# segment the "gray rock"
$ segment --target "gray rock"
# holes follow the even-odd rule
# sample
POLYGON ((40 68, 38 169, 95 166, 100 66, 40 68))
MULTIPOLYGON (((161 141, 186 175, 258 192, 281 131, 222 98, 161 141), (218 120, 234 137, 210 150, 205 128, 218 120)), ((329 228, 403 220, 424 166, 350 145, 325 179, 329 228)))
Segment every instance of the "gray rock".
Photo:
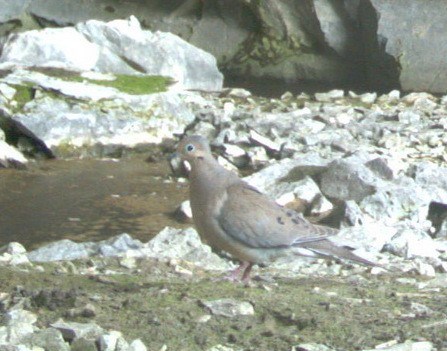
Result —
POLYGON ((47 351, 70 351, 70 345, 66 342, 64 340, 60 331, 52 328, 41 330, 34 333, 28 337, 23 341, 25 344, 30 346, 31 348, 36 347, 40 347, 47 351))
POLYGON ((213 315, 223 316, 227 317, 232 318, 240 316, 247 316, 254 315, 254 310, 253 305, 248 302, 243 301, 239 301, 232 299, 218 299, 220 300, 204 301, 200 302, 207 308, 208 308, 213 315))
POLYGON ((146 347, 140 339, 137 339, 131 342, 127 351, 147 351, 147 349, 146 347))
POLYGON ((96 340, 100 336, 104 334, 104 330, 99 326, 95 323, 84 323, 70 322, 66 322, 62 320, 58 320, 57 322, 51 324, 51 327, 56 329, 62 333, 64 340, 71 342, 76 339, 83 338, 89 340, 96 340))
POLYGON ((70 344, 71 349, 69 350, 71 351, 98 351, 95 340, 88 340, 84 338, 79 338, 75 340, 70 344))
POLYGON ((7 0, 1 0, 0 5, 2 9, 0 16, 0 23, 3 23, 18 20, 20 19, 23 12, 29 2, 28 0, 20 0, 12 2, 11 2, 7 0))
POLYGON ((1 327, 0 328, 0 344, 8 344, 17 345, 21 343, 24 339, 35 332, 38 328, 33 325, 37 321, 37 317, 32 313, 25 310, 18 309, 8 311, 5 315, 5 319, 6 325, 1 327))
POLYGON ((344 97, 344 91, 342 90, 331 90, 331 91, 324 93, 316 93, 315 95, 315 99, 320 102, 330 102, 333 100, 340 99, 344 97))
POLYGON ((364 53, 367 60, 368 77, 375 87, 379 86, 383 89, 387 89, 400 87, 404 91, 415 91, 445 92, 447 88, 447 67, 444 59, 447 53, 447 49, 442 33, 447 32, 447 25, 444 20, 447 10, 442 2, 433 2, 429 4, 423 1, 415 2, 410 5, 404 0, 398 0, 390 2, 381 0, 362 1, 359 21, 364 29, 362 41, 367 49, 364 53), (426 62, 430 62, 430 69, 421 70, 421 67, 426 67, 426 62), (399 26, 395 21, 397 15, 399 19, 399 26), (430 23, 440 23, 440 26, 434 26, 430 23), (413 32, 414 28, 418 28, 418 33, 413 32))
POLYGON ((4 132, 0 128, 0 168, 23 168, 28 162, 25 156, 18 150, 14 147, 7 144, 5 140, 5 136, 4 132))
POLYGON ((22 124, 30 130, 49 147, 68 144, 73 147, 101 145, 122 145, 131 147, 141 143, 159 143, 165 138, 173 138, 174 134, 183 133, 184 129, 194 120, 194 116, 184 102, 186 95, 170 92, 147 95, 132 95, 121 93, 117 89, 105 87, 101 88, 92 84, 85 84, 74 82, 67 82, 35 73, 15 71, 3 79, 12 83, 17 80, 20 82, 24 79, 33 81, 36 85, 52 90, 66 89, 63 93, 75 98, 74 103, 42 94, 37 94, 35 98, 26 104, 26 109, 14 115, 14 119, 22 124), (101 102, 91 103, 98 98, 102 98, 101 102), (146 118, 148 111, 153 111, 148 115, 152 118, 146 118), (81 97, 77 96, 79 91, 81 97))
POLYGON ((306 343, 308 344, 302 344, 296 345, 293 349, 293 351, 328 351, 335 350, 323 344, 310 343, 306 343))
MULTIPOLYGON (((403 343, 397 344, 387 347, 380 348, 380 350, 387 351, 434 351, 436 350, 434 346, 431 342, 427 341, 424 341, 416 342, 408 340, 403 343)), ((375 349, 361 350, 364 351, 376 351, 377 349, 376 347, 375 349)))
POLYGON ((99 351, 115 351, 117 347, 118 340, 123 338, 122 337, 122 333, 117 331, 111 331, 106 334, 101 335, 97 340, 98 350, 99 351))
POLYGON ((261 191, 269 194, 271 189, 274 189, 278 182, 289 182, 298 181, 308 176, 316 175, 324 171, 328 161, 318 155, 313 153, 298 156, 293 159, 284 159, 265 168, 249 176, 244 178, 244 180, 261 191))
POLYGON ((360 201, 370 195, 375 193, 380 183, 380 179, 368 168, 358 160, 352 159, 340 159, 329 164, 327 169, 322 175, 320 184, 322 193, 327 197, 334 198, 341 200, 349 200, 360 201))
POLYGON ((94 252, 93 245, 92 243, 76 243, 70 240, 64 239, 65 240, 56 241, 38 249, 32 251, 27 254, 30 261, 35 262, 46 262, 64 260, 71 260, 87 258, 94 252))
POLYGON ((100 242, 97 249, 100 255, 108 257, 118 256, 130 250, 135 250, 143 247, 143 243, 141 241, 134 239, 128 234, 122 234, 111 239, 100 242))
POLYGON ((212 270, 229 270, 232 266, 229 262, 221 258, 217 255, 213 253, 210 247, 202 243, 196 231, 192 228, 183 230, 166 227, 151 240, 142 249, 128 252, 128 255, 133 255, 139 257, 151 257, 159 259, 171 259, 173 258, 186 260, 204 268, 212 270))
POLYGON ((424 232, 411 228, 405 228, 398 231, 385 246, 383 250, 408 259, 416 257, 427 257, 436 258, 440 255, 436 248, 436 245, 431 237, 424 232))
POLYGON ((146 74, 169 76, 175 79, 180 87, 187 89, 218 90, 222 88, 223 77, 217 68, 215 58, 211 55, 189 44, 175 35, 168 33, 144 31, 135 17, 131 16, 128 20, 117 20, 106 23, 95 20, 77 24, 76 27, 56 28, 49 28, 39 31, 33 31, 16 34, 13 38, 7 39, 0 58, 0 62, 24 66, 57 66, 82 71, 96 70, 100 72, 111 72, 125 74, 137 74, 142 72, 146 74), (70 49, 64 44, 70 41, 70 49))

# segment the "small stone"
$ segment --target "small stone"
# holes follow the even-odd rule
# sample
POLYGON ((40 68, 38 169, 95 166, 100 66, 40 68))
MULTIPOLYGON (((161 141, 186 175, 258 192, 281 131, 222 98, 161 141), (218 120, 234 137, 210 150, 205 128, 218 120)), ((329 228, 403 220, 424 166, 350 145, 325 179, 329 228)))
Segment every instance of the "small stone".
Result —
POLYGON ((84 338, 78 338, 71 343, 70 347, 70 351, 98 351, 95 340, 88 340, 84 338))
POLYGON ((320 102, 330 102, 333 100, 339 99, 344 97, 344 91, 342 90, 331 90, 331 91, 324 93, 316 93, 315 95, 315 99, 320 102))
POLYGON ((66 322, 62 320, 59 320, 51 325, 51 327, 60 330, 65 340, 70 342, 77 338, 95 339, 104 333, 104 330, 95 323, 84 323, 70 322, 66 322))
POLYGON ((280 145, 266 137, 260 134, 253 130, 250 130, 249 134, 250 138, 250 140, 256 144, 260 145, 272 151, 280 151, 281 147, 280 145))
POLYGON ((139 339, 135 339, 137 340, 132 341, 129 346, 128 351, 147 351, 147 349, 143 342, 139 339))
POLYGON ((128 269, 135 269, 137 265, 137 263, 135 257, 130 257, 126 256, 119 259, 119 261, 120 266, 121 266, 128 269))
POLYGON ((192 222, 192 217, 193 217, 191 208, 189 200, 184 200, 176 210, 175 212, 175 216, 179 221, 184 222, 192 222))
POLYGON ((210 310, 212 314, 232 318, 237 316, 246 315, 254 315, 254 310, 253 305, 248 302, 233 300, 235 299, 218 299, 220 300, 206 301, 202 301, 201 303, 210 310))
POLYGON ((416 264, 416 269, 419 274, 423 276, 430 277, 434 277, 436 276, 436 272, 434 267, 432 265, 422 262, 418 261, 416 264))
POLYGON ((204 315, 203 315, 197 318, 196 321, 198 323, 205 323, 209 321, 212 317, 210 314, 206 314, 204 315))
POLYGON ((360 97, 360 101, 366 104, 372 104, 376 101, 377 97, 377 93, 373 92, 375 93, 365 93, 359 96, 360 97))
POLYGON ((251 96, 252 95, 250 91, 240 88, 233 88, 228 91, 228 95, 230 96, 242 98, 246 98, 251 96))
POLYGON ((97 340, 98 347, 98 351, 114 351, 116 350, 117 342, 120 337, 122 337, 122 333, 117 331, 111 331, 106 334, 100 336, 97 340))

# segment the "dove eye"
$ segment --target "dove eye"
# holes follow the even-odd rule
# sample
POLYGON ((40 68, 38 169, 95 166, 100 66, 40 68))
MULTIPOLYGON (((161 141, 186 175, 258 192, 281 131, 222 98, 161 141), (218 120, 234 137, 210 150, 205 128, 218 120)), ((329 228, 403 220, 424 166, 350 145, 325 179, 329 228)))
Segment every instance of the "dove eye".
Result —
POLYGON ((195 149, 194 145, 190 144, 188 144, 189 145, 186 145, 185 149, 187 150, 185 151, 191 152, 195 149))

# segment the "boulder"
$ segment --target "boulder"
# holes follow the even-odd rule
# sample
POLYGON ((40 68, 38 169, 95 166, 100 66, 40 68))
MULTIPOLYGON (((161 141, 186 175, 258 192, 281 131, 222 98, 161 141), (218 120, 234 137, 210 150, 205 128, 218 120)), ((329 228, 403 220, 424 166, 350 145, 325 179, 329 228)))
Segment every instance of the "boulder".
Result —
POLYGON ((447 24, 444 19, 447 15, 447 9, 443 1, 433 1, 415 0, 410 3, 405 0, 368 0, 361 2, 359 20, 363 33, 362 41, 366 49, 364 54, 369 80, 373 87, 383 90, 399 88, 405 91, 417 90, 442 93, 447 90, 447 63, 445 59, 447 55, 447 46, 444 38, 447 31, 447 24))
POLYGON ((78 24, 74 27, 56 28, 49 28, 14 34, 5 41, 0 58, 0 62, 5 66, 18 65, 23 66, 60 67, 77 71, 94 71, 106 73, 129 74, 142 74, 168 76, 175 80, 178 88, 185 89, 218 90, 222 89, 223 77, 217 68, 215 57, 197 48, 172 33, 154 32, 142 29, 137 19, 132 16, 127 20, 117 20, 106 23, 101 21, 93 20, 78 24))

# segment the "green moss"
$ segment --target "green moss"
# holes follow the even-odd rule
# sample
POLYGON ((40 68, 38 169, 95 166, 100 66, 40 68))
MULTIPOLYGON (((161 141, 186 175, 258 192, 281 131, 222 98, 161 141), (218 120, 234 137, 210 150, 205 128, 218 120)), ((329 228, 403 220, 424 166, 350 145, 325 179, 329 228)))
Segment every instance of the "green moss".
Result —
POLYGON ((42 73, 48 76, 74 82, 87 82, 98 85, 115 88, 124 93, 135 95, 149 94, 166 91, 168 86, 174 83, 173 79, 169 77, 143 75, 139 76, 135 75, 116 74, 114 80, 100 80, 82 77, 79 72, 71 71, 58 68, 41 68, 34 68, 34 71, 42 73))
POLYGON ((122 75, 117 75, 115 80, 97 80, 85 79, 91 83, 103 86, 113 87, 125 93, 135 95, 139 95, 148 94, 166 91, 168 86, 173 83, 172 79, 168 77, 158 76, 144 76, 122 75))
POLYGON ((13 101, 16 103, 11 107, 14 113, 15 112, 22 110, 26 103, 34 99, 34 94, 35 88, 34 90, 33 84, 29 83, 28 84, 18 85, 11 85, 16 91, 15 96, 14 94, 13 101))

